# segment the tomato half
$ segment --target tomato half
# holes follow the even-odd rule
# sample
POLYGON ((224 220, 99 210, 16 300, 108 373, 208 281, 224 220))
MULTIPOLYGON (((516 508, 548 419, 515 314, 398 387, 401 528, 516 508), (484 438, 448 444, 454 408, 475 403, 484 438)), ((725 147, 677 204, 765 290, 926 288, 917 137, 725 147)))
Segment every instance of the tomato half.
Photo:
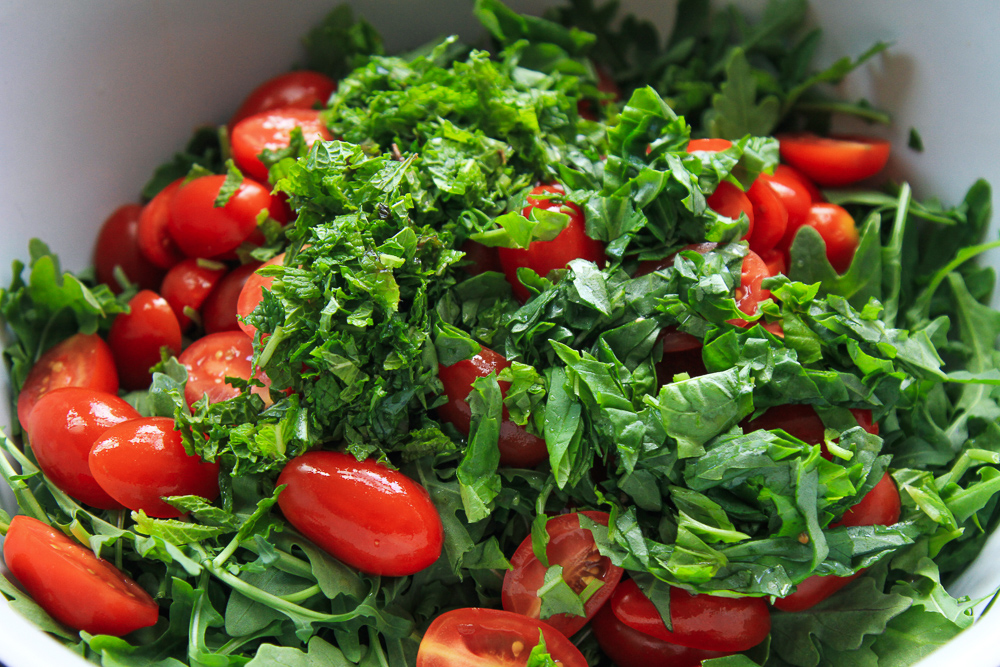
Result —
POLYGON ((51 348, 40 357, 29 372, 18 396, 17 413, 19 421, 23 427, 27 426, 32 411, 39 398, 49 391, 62 387, 85 387, 113 394, 118 393, 119 381, 112 352, 107 344, 96 334, 85 334, 79 333, 51 348))
MULTIPOLYGON (((583 514, 595 522, 607 527, 609 515, 603 512, 586 511, 553 517, 545 525, 550 538, 545 551, 550 565, 561 565, 563 569, 562 577, 578 595, 595 579, 603 584, 584 604, 585 616, 560 614, 548 617, 543 621, 568 637, 579 631, 597 612, 609 598, 620 580, 623 570, 599 553, 590 531, 580 527, 579 514, 583 514)), ((510 561, 512 569, 505 574, 502 593, 503 609, 536 619, 540 617, 541 601, 538 592, 545 582, 546 567, 534 554, 530 534, 519 546, 510 561)))
POLYGON ((31 447, 40 468, 53 483, 76 500, 101 509, 121 509, 122 505, 109 496, 94 479, 89 466, 89 454, 96 440, 111 426, 141 416, 134 408, 116 395, 87 388, 66 387, 51 391, 40 398, 33 411, 27 429, 31 447))
POLYGON ((441 519, 426 489, 414 480, 373 460, 358 461, 354 456, 334 451, 312 451, 290 460, 279 476, 277 485, 288 485, 279 496, 278 503, 286 519, 297 529, 334 557, 353 567, 370 574, 400 576, 413 574, 433 564, 440 557, 444 536, 441 519))
MULTIPOLYGON (((782 429, 791 435, 809 444, 822 444, 825 440, 825 426, 812 406, 803 404, 786 404, 769 408, 761 415, 755 419, 741 421, 741 426, 746 433, 763 429, 769 430, 782 429)), ((872 411, 864 409, 850 409, 860 426, 870 433, 877 435, 879 431, 878 424, 872 421, 872 411)))
MULTIPOLYGON (((834 269, 841 273, 848 269, 859 244, 860 238, 854 219, 846 210, 836 204, 821 202, 811 206, 802 226, 810 226, 817 230, 825 243, 827 258, 834 269)), ((787 231, 784 241, 790 247, 798 231, 797 227, 789 236, 787 231)))
POLYGON ((164 279, 160 290, 163 297, 172 308, 182 331, 190 328, 192 321, 186 309, 197 312, 212 291, 228 272, 226 265, 214 261, 199 259, 186 259, 171 268, 164 279))
POLYGON ((732 141, 719 138, 704 138, 702 139, 691 139, 686 149, 687 153, 702 152, 719 152, 724 151, 732 147, 732 141))
POLYGON ((240 332, 229 331, 210 334, 198 339, 182 352, 177 360, 187 369, 188 379, 185 389, 185 398, 190 406, 207 394, 210 403, 227 400, 239 395, 241 390, 225 382, 227 376, 248 380, 252 374, 251 360, 253 355, 252 341, 240 332))
POLYGON ((753 206, 750 200, 742 190, 728 181, 722 181, 716 189, 706 200, 709 207, 718 214, 735 220, 739 218, 741 214, 745 214, 749 221, 748 231, 742 238, 747 239, 751 238, 754 232, 755 220, 753 206))
POLYGON ((427 629, 420 644, 415 667, 522 667, 526 665, 531 651, 543 636, 549 654, 559 667, 587 667, 587 662, 581 653, 567 638, 544 623, 512 612, 481 608, 464 608, 450 611, 438 616, 427 629))
MULTIPOLYGON (((255 310, 263 298, 263 290, 270 288, 274 281, 274 277, 264 277, 255 271, 245 282, 237 301, 237 312, 239 320, 239 328, 252 339, 256 332, 256 328, 241 321, 255 310)), ((271 265, 283 263, 285 254, 281 253, 261 265, 258 269, 271 265)))
POLYGON ((258 262, 250 262, 234 269, 223 277, 204 300, 201 307, 202 322, 205 332, 209 334, 224 331, 240 331, 240 323, 238 319, 238 301, 244 286, 248 280, 262 264, 258 262))
MULTIPOLYGON (((472 389, 472 383, 476 378, 488 376, 492 372, 497 374, 511 364, 501 355, 485 347, 470 360, 463 360, 449 366, 439 365, 438 374, 444 386, 448 402, 437 408, 438 417, 452 424, 464 435, 469 435, 471 420, 471 409, 466 400, 472 389)), ((501 465, 517 467, 534 467, 548 458, 548 452, 544 439, 531 434, 523 427, 509 419, 509 411, 504 406, 498 444, 501 465)), ((504 396, 510 383, 498 382, 504 396)))
POLYGON ((164 275, 161 269, 148 261, 139 249, 139 220, 143 207, 137 204, 126 204, 115 210, 103 224, 97 238, 93 258, 97 281, 108 285, 116 295, 122 291, 114 274, 115 266, 119 267, 128 279, 143 289, 154 289, 159 285, 164 275))
POLYGON ((110 427, 96 440, 89 455, 89 465, 95 480, 114 499, 129 509, 145 511, 149 516, 160 518, 175 518, 181 515, 179 511, 162 500, 165 496, 194 495, 213 501, 218 495, 219 464, 202 460, 199 456, 189 455, 185 451, 180 433, 174 429, 174 422, 171 418, 152 417, 133 419, 110 427))
POLYGON ((152 264, 163 269, 168 269, 185 258, 183 253, 170 234, 168 228, 173 199, 183 180, 178 178, 154 196, 145 206, 140 214, 138 232, 138 242, 141 253, 152 264))
POLYGON ((130 312, 117 315, 109 332, 108 339, 122 387, 132 390, 148 388, 152 380, 150 368, 161 361, 161 348, 167 347, 174 356, 180 353, 182 342, 181 328, 177 318, 167 301, 151 290, 142 290, 129 301, 130 312))
POLYGON ((274 151, 289 147, 292 130, 297 127, 301 129, 306 144, 310 146, 317 141, 328 141, 334 138, 322 121, 319 110, 298 108, 279 108, 266 111, 244 118, 233 127, 231 134, 232 151, 234 160, 240 169, 253 178, 263 183, 268 182, 269 170, 259 158, 260 153, 266 149, 274 151))
POLYGON ((768 636, 771 626, 767 603, 763 598, 744 597, 728 598, 703 594, 694 595, 683 589, 670 587, 670 613, 673 630, 667 630, 655 606, 642 592, 634 581, 629 579, 621 582, 615 591, 609 604, 616 617, 631 628, 665 641, 687 647, 726 652, 736 652, 746 650, 758 644, 768 636))
POLYGON ((849 135, 822 137, 809 133, 795 133, 778 136, 781 159, 799 170, 816 183, 825 187, 839 187, 851 184, 879 173, 886 165, 890 152, 890 142, 878 138, 849 135))
POLYGON ((236 248, 256 231, 258 214, 279 207, 268 189, 256 181, 245 179, 225 205, 217 208, 214 204, 226 179, 225 175, 209 175, 193 179, 179 187, 171 202, 168 223, 169 233, 185 255, 194 258, 213 258, 236 248))
POLYGON ((803 223, 811 205, 815 202, 823 200, 814 186, 807 184, 807 180, 796 171, 786 165, 778 165, 773 175, 762 175, 764 178, 763 182, 768 185, 784 206, 787 213, 786 234, 788 227, 798 228, 803 223), (816 193, 816 198, 813 197, 813 189, 816 193))
POLYGON ((654 364, 658 380, 660 386, 672 382, 675 375, 686 373, 693 378, 707 373, 702 356, 702 341, 696 337, 680 331, 675 326, 664 329, 660 336, 663 351, 661 361, 654 364))
POLYGON ((230 128, 234 127, 240 120, 252 115, 277 108, 290 107, 309 109, 324 105, 337 87, 337 83, 322 73, 309 70, 297 70, 279 75, 262 83, 250 93, 229 121, 230 128))
POLYGON ((122 636, 141 628, 154 625, 159 617, 159 607, 144 589, 112 565, 66 535, 31 517, 20 515, 12 519, 3 544, 4 559, 11 572, 40 606, 54 618, 67 626, 96 635, 122 636))
MULTIPOLYGON (((772 297, 769 291, 761 287, 764 279, 772 275, 766 263, 753 250, 749 250, 744 258, 741 267, 741 282, 735 291, 734 298, 739 309, 748 315, 754 315, 758 312, 759 303, 772 297)), ((747 326, 748 322, 741 319, 735 319, 728 322, 737 326, 747 326)))
POLYGON ((609 605, 604 605, 591 621, 591 627, 601 649, 619 667, 700 667, 703 660, 726 656, 725 652, 703 650, 682 646, 661 640, 627 626, 617 618, 609 605))
POLYGON ((754 224, 753 231, 748 240, 751 250, 761 255, 773 249, 783 238, 788 222, 788 213, 782 201, 775 193, 769 184, 769 176, 761 174, 747 191, 747 196, 753 207, 754 224))

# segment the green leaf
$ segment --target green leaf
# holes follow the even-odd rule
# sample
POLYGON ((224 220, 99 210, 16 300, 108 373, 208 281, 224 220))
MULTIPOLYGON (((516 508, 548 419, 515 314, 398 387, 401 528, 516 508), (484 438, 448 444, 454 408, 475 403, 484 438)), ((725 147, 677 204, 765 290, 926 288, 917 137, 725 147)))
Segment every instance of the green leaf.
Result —
POLYGON ((769 135, 779 119, 781 103, 777 97, 772 95, 766 96, 757 102, 757 83, 752 70, 742 49, 737 48, 732 51, 726 70, 726 81, 720 87, 720 92, 712 97, 712 109, 705 124, 709 129, 711 136, 735 140, 747 135, 758 136, 769 135))

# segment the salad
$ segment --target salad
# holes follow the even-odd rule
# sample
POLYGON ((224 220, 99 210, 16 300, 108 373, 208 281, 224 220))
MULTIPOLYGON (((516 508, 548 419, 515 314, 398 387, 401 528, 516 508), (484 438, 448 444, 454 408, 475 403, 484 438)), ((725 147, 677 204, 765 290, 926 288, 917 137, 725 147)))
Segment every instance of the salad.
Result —
POLYGON ((140 205, 124 205, 109 218, 96 242, 95 270, 69 275, 40 240, 0 298, 0 314, 15 337, 5 351, 18 417, 0 465, 22 514, 3 518, 5 561, 22 588, 0 578, 10 604, 79 654, 105 665, 708 665, 909 664, 969 626, 976 600, 953 599, 943 587, 978 553, 997 520, 1000 485, 996 350, 1000 316, 988 306, 994 274, 976 264, 989 216, 990 186, 977 182, 956 208, 915 200, 906 184, 872 188, 891 148, 865 137, 827 137, 832 113, 887 121, 869 105, 828 99, 819 85, 838 81, 886 44, 815 73, 808 64, 819 34, 798 34, 805 3, 773 0, 758 24, 685 0, 672 35, 662 40, 650 25, 580 0, 541 19, 514 14, 497 0, 479 0, 474 9, 492 39, 488 51, 447 38, 402 56, 386 56, 374 28, 341 7, 307 35, 305 67, 260 85, 222 128, 205 128, 151 177, 140 205))

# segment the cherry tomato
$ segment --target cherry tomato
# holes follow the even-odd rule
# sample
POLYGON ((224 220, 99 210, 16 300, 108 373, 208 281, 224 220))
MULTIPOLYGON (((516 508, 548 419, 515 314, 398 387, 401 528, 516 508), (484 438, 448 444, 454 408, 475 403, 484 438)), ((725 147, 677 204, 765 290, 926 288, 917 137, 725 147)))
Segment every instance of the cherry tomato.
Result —
MULTIPOLYGON (((449 366, 439 365, 438 374, 444 386, 448 402, 437 408, 439 418, 455 426, 464 436, 469 434, 471 422, 471 409, 466 400, 472 389, 472 382, 479 377, 486 377, 492 372, 498 373, 511 365, 502 355, 484 347, 479 354, 468 360, 463 360, 449 366)), ((516 467, 533 467, 548 458, 548 451, 544 440, 527 432, 525 428, 510 420, 508 410, 504 406, 498 444, 501 465, 516 467)), ((499 382, 502 394, 506 394, 509 383, 499 382)))
MULTIPOLYGON (((638 277, 671 267, 672 267, 675 261, 677 252, 661 260, 645 260, 640 262, 635 272, 633 277, 638 277)), ((713 250, 719 245, 713 242, 701 242, 703 243, 690 244, 682 248, 679 252, 694 250, 700 254, 704 254, 713 250)))
POLYGON ((258 262, 252 262, 242 265, 225 275, 206 297, 201 307, 202 323, 206 333, 215 333, 223 331, 240 331, 240 323, 238 319, 238 302, 240 294, 247 281, 262 264, 258 262))
POLYGON ((20 515, 12 519, 3 544, 4 559, 11 572, 40 606, 54 618, 67 626, 96 635, 122 636, 141 628, 154 625, 159 617, 159 608, 150 595, 139 585, 108 562, 95 556, 93 552, 55 529, 31 517, 20 515))
MULTIPOLYGON (((593 581, 598 580, 603 584, 584 604, 585 617, 559 613, 543 620, 567 637, 579 631, 610 597, 624 570, 599 553, 590 531, 580 527, 579 514, 583 514, 595 522, 607 527, 609 515, 603 512, 586 511, 554 517, 545 524, 549 537, 546 552, 550 565, 562 565, 563 578, 578 595, 593 581)), ((503 608, 536 619, 540 617, 541 601, 538 592, 545 582, 546 566, 535 557, 530 534, 519 546, 510 561, 511 568, 505 575, 502 593, 503 608)))
POLYGON ((471 240, 466 240, 458 249, 465 254, 463 270, 473 277, 489 271, 502 272, 502 267, 499 259, 498 248, 490 247, 471 240))
MULTIPOLYGON (((760 416, 752 420, 745 420, 741 424, 745 433, 763 429, 769 430, 782 429, 792 436, 809 444, 822 444, 825 440, 825 426, 811 405, 800 404, 786 404, 769 408, 760 416)), ((861 427, 870 433, 878 435, 878 424, 873 422, 871 411, 863 409, 850 409, 861 427)))
MULTIPOLYGON (((237 312, 239 319, 239 328, 252 339, 256 333, 257 329, 241 320, 254 311, 263 298, 263 290, 270 288, 274 281, 274 277, 265 277, 255 271, 245 282, 237 301, 237 312)), ((276 264, 282 264, 284 259, 284 252, 261 264, 260 268, 276 264)))
POLYGON ((604 605, 591 621, 591 627, 601 649, 619 667, 700 667, 703 660, 725 656, 729 653, 691 648, 656 639, 650 635, 631 628, 618 620, 609 605, 604 605))
POLYGON ((309 109, 324 105, 337 87, 337 83, 325 75, 318 72, 307 70, 298 70, 279 75, 262 83, 250 93, 229 121, 230 129, 246 117, 269 110, 289 107, 309 109))
POLYGON ((741 213, 746 215, 749 221, 748 233, 742 238, 748 239, 752 236, 755 223, 753 206, 746 194, 738 187, 727 181, 719 182, 715 191, 707 199, 707 204, 712 210, 721 215, 735 220, 739 218, 741 213))
POLYGON ((141 253, 152 264, 163 269, 168 269, 182 260, 184 255, 170 234, 168 229, 173 199, 183 180, 179 178, 164 188, 148 202, 140 213, 138 233, 138 242, 141 253))
POLYGON ((766 601, 762 598, 728 598, 703 594, 694 595, 681 588, 670 587, 670 612, 673 631, 668 631, 654 605, 642 592, 634 581, 630 579, 621 582, 615 591, 609 604, 616 617, 631 628, 668 642, 693 648, 725 652, 736 652, 746 650, 758 644, 769 635, 771 624, 766 601))
POLYGON ((213 501, 218 495, 219 464, 186 453, 180 433, 174 429, 174 422, 171 418, 151 417, 134 419, 110 427, 96 440, 89 454, 89 465, 95 480, 114 499, 129 509, 145 511, 148 516, 160 518, 177 518, 182 513, 163 501, 162 496, 194 495, 213 501))
POLYGON ((719 138, 707 138, 703 139, 691 139, 686 149, 688 153, 701 152, 719 152, 724 151, 732 147, 732 142, 728 140, 719 138))
POLYGON ((106 343, 96 334, 85 334, 79 333, 51 348, 40 357, 29 372, 18 396, 17 413, 19 422, 26 428, 32 411, 39 398, 49 391, 62 387, 85 387, 113 394, 118 393, 119 381, 112 352, 106 343))
POLYGON ((265 187, 253 180, 245 179, 224 207, 215 207, 214 203, 227 176, 222 175, 209 175, 196 178, 182 185, 175 194, 171 203, 168 224, 169 233, 186 256, 196 258, 212 258, 235 249, 257 229, 257 220, 260 212, 278 208, 278 204, 265 187))
POLYGON ((693 378, 707 373, 702 356, 702 341, 694 336, 677 330, 676 327, 667 327, 661 334, 660 338, 662 342, 663 354, 661 361, 655 364, 656 373, 660 386, 672 382, 675 375, 686 373, 693 378))
POLYGON ((766 266, 768 274, 772 276, 783 274, 787 274, 787 256, 782 250, 773 249, 759 256, 766 266))
POLYGON ((821 202, 812 205, 802 226, 810 226, 817 230, 825 242, 827 258, 835 270, 842 273, 848 269, 859 244, 860 237, 853 218, 846 210, 836 204, 821 202))
POLYGON ((175 314, 166 300, 150 290, 143 290, 135 295, 129 302, 130 313, 118 314, 112 324, 108 337, 121 385, 128 390, 147 389, 152 381, 151 367, 159 363, 161 359, 161 348, 167 347, 174 356, 180 353, 182 342, 181 328, 175 314))
POLYGON ((288 485, 279 496, 278 504, 287 520, 297 529, 330 554, 347 564, 369 574, 399 576, 414 574, 433 564, 440 557, 444 536, 441 519, 427 491, 417 482, 372 460, 358 461, 354 456, 334 451, 313 451, 292 459, 280 473, 277 485, 288 485))
POLYGON ((88 458, 95 441, 111 426, 140 416, 133 407, 116 395, 83 387, 65 387, 49 392, 40 398, 33 411, 27 429, 31 447, 40 468, 53 483, 76 500, 101 509, 121 509, 122 505, 109 496, 98 484, 90 471, 88 458))
POLYGON ((191 317, 185 312, 188 308, 197 312, 212 291, 228 272, 226 265, 214 261, 199 259, 186 259, 170 269, 163 281, 161 288, 161 294, 173 310, 182 331, 187 330, 192 323, 191 317))
POLYGON ((416 660, 416 667, 519 667, 526 665, 531 651, 543 636, 549 654, 559 667, 587 667, 587 662, 578 649, 567 638, 544 623, 519 614, 500 610, 480 608, 464 608, 450 611, 438 616, 427 629, 420 644, 416 660))
POLYGON ((97 279, 100 283, 107 284, 115 294, 121 293, 122 289, 114 275, 115 266, 119 267, 128 279, 143 289, 152 289, 158 286, 164 275, 162 270, 148 261, 139 249, 139 220, 143 207, 137 204, 126 204, 115 210, 103 224, 97 238, 93 258, 97 279))
POLYGON ((890 143, 877 138, 852 135, 822 137, 809 133, 792 133, 778 136, 781 159, 802 172, 814 182, 825 187, 838 187, 848 185, 875 175, 885 167, 890 153, 890 143))
MULTIPOLYGON (((597 76, 596 88, 599 92, 611 95, 610 99, 601 99, 601 107, 606 106, 610 102, 618 102, 621 98, 621 93, 619 88, 612 76, 605 68, 600 65, 594 65, 597 76)), ((592 100, 588 99, 580 99, 577 105, 578 115, 582 118, 593 121, 597 121, 598 117, 593 106, 592 100)))
POLYGON ((747 196, 752 205, 754 224, 753 231, 749 238, 750 249, 760 255, 770 251, 782 240, 788 223, 788 213, 784 205, 769 184, 770 177, 765 174, 761 174, 747 191, 747 196))
MULTIPOLYGON (((734 296, 738 308, 749 316, 757 313, 760 302, 767 300, 771 296, 770 292, 761 286, 764 279, 771 276, 768 267, 760 257, 749 249, 741 265, 741 281, 740 286, 736 288, 734 296)), ((737 326, 747 326, 748 322, 741 319, 735 319, 728 322, 737 326)))
POLYGON ((812 184, 807 182, 806 178, 787 165, 778 165, 771 176, 763 175, 763 182, 768 185, 784 206, 787 213, 786 229, 782 239, 776 244, 780 248, 784 247, 783 241, 790 228, 798 229, 803 223, 813 202, 822 201, 822 197, 812 184), (812 192, 815 191, 815 199, 812 192))
POLYGON ((273 151, 286 148, 290 145, 291 132, 296 127, 300 127, 306 144, 310 145, 319 140, 328 141, 334 138, 320 118, 320 112, 312 109, 294 108, 280 108, 262 112, 242 119, 232 128, 231 139, 233 157, 238 167, 253 178, 261 182, 268 182, 269 170, 258 157, 263 150, 268 149, 273 151))
POLYGON ((523 210, 524 217, 529 217, 533 208, 563 212, 570 216, 569 224, 552 241, 533 241, 527 249, 511 248, 498 248, 499 260, 504 273, 513 290, 515 297, 524 303, 530 296, 529 290, 517 279, 517 269, 521 267, 530 268, 543 278, 553 270, 565 268, 570 261, 580 258, 593 262, 602 267, 606 261, 603 243, 587 236, 583 212, 578 206, 570 202, 560 204, 547 197, 564 195, 562 187, 559 183, 536 186, 528 196, 528 204, 523 210))
POLYGON ((247 380, 253 375, 251 361, 253 354, 252 341, 240 332, 221 332, 207 335, 195 341, 181 353, 177 360, 187 368, 188 379, 185 389, 185 399, 191 406, 207 394, 210 404, 234 398, 240 394, 240 390, 225 382, 226 377, 235 377, 247 380))

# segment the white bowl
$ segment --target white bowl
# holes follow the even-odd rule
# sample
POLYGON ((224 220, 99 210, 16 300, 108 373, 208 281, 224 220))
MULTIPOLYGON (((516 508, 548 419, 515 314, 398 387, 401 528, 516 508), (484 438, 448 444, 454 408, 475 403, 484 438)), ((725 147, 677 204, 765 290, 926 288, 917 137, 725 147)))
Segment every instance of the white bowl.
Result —
MULTIPOLYGON (((86 266, 99 223, 119 204, 134 201, 153 168, 183 145, 193 126, 225 120, 245 93, 264 79, 287 69, 299 56, 298 38, 335 3, 328 0, 300 0, 293 5, 262 0, 119 2, 112 0, 5 0, 0 3, 0 179, 5 187, 0 202, 0 284, 9 284, 11 260, 25 257, 29 237, 48 241, 69 269, 86 266)), ((995 78, 1000 52, 995 30, 1000 13, 992 0, 972 0, 945 8, 935 0, 842 0, 814 3, 809 19, 825 29, 820 63, 846 54, 858 55, 876 40, 894 41, 894 47, 853 74, 841 87, 846 97, 864 96, 894 115, 894 127, 868 129, 893 140, 895 148, 890 167, 893 176, 911 181, 918 196, 936 196, 946 203, 956 204, 973 181, 981 176, 1000 186, 1000 124, 994 120, 1000 97, 995 78), (926 150, 918 154, 905 147, 910 127, 919 129, 926 150)), ((353 4, 384 34, 389 50, 410 48, 443 33, 457 32, 470 39, 480 33, 468 0, 367 0, 353 4)), ((87 664, 0 603, 0 661, 9 667, 87 664)), ((995 667, 1000 612, 993 612, 920 664, 930 666, 995 667)), ((984 595, 1000 586, 1000 542, 996 538, 953 588, 957 594, 984 595)), ((622 4, 668 28, 673 3, 636 0, 622 4)), ((516 9, 538 11, 555 1, 511 3, 516 9)), ((9 406, 3 402, 0 424, 10 424, 9 406)), ((759 12, 763 2, 746 1, 748 12, 759 12)), ((12 508, 10 494, 3 494, 4 508, 12 508)), ((1000 267, 996 253, 987 260, 1000 267)))

